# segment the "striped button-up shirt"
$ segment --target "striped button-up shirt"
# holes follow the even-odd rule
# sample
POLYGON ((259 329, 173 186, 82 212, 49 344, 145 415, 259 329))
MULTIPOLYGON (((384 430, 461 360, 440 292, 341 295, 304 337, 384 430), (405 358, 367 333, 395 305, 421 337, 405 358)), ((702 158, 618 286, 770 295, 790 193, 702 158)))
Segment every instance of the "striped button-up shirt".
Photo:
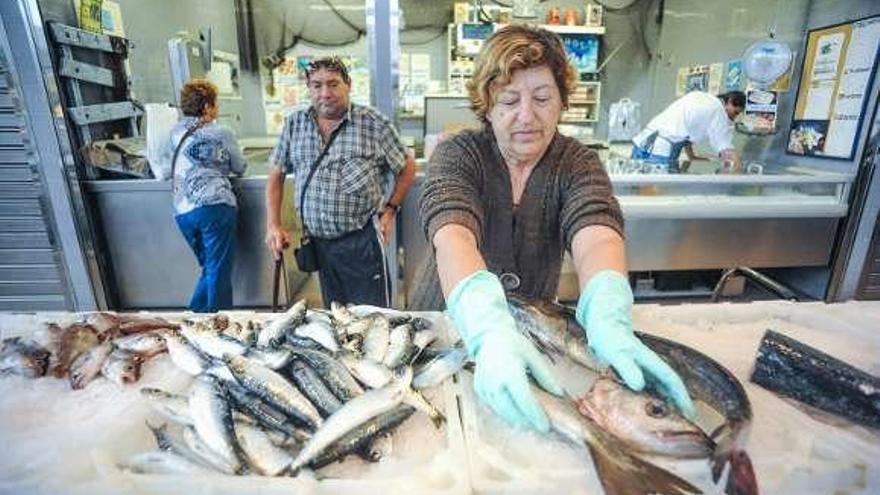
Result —
MULTIPOLYGON (((305 192, 302 216, 309 235, 325 239, 333 239, 362 228, 382 204, 383 198, 393 184, 393 179, 405 166, 405 149, 396 131, 388 119, 372 108, 353 104, 341 122, 338 134, 319 164, 305 192)), ((285 172, 294 174, 296 186, 296 204, 298 208, 310 169, 324 147, 313 107, 293 112, 286 118, 281 137, 271 156, 271 163, 285 172)))

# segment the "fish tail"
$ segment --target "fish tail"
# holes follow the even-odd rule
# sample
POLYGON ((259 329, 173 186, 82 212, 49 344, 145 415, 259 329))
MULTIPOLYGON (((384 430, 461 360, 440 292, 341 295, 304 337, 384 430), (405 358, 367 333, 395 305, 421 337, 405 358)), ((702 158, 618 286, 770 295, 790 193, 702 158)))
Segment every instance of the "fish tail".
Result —
POLYGON ((740 449, 732 448, 730 449, 720 449, 713 458, 712 463, 712 475, 713 481, 717 483, 723 473, 725 465, 729 463, 730 467, 724 493, 730 495, 757 495, 759 492, 757 485, 756 476, 750 459, 747 453, 740 449))
POLYGON ((648 495, 652 494, 671 495, 702 494, 701 490, 673 473, 641 459, 620 448, 616 448, 606 444, 603 449, 588 443, 588 447, 604 491, 606 495, 648 495))

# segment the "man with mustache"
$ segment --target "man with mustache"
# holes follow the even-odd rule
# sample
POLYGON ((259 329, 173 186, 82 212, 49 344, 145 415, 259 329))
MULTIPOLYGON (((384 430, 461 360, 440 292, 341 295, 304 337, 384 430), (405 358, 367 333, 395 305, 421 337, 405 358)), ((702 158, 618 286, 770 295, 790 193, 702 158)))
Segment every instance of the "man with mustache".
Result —
POLYGON ((286 118, 281 137, 270 159, 273 167, 268 176, 266 193, 267 225, 266 244, 277 257, 290 243, 290 234, 281 226, 281 206, 285 173, 294 173, 298 203, 304 230, 315 247, 323 301, 327 307, 333 302, 390 306, 390 285, 383 250, 392 232, 396 216, 415 175, 415 165, 388 119, 372 108, 350 103, 351 80, 345 65, 337 56, 313 60, 305 71, 312 106, 291 114, 286 118), (386 188, 386 177, 394 177, 393 186, 386 188))

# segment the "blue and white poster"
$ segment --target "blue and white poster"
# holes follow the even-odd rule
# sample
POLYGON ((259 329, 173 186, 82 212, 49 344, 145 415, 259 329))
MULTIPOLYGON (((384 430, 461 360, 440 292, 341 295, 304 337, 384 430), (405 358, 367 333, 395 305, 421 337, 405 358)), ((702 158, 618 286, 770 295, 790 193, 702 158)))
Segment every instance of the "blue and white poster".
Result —
POLYGON ((592 34, 583 34, 579 33, 575 34, 566 33, 560 35, 563 41, 570 62, 579 74, 597 72, 598 66, 598 60, 599 40, 597 36, 592 34))
POLYGON ((731 60, 725 65, 724 80, 725 91, 741 90, 743 87, 743 77, 742 60, 731 60))

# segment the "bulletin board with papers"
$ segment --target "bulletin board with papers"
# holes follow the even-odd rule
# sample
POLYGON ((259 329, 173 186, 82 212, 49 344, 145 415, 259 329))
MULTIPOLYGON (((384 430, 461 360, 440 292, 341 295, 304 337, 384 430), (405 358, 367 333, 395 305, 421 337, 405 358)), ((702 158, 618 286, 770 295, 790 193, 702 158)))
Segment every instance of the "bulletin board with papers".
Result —
POLYGON ((786 150, 788 154, 845 160, 853 160, 861 127, 864 120, 870 90, 877 70, 880 41, 880 15, 860 20, 813 30, 808 33, 799 87, 786 150))

